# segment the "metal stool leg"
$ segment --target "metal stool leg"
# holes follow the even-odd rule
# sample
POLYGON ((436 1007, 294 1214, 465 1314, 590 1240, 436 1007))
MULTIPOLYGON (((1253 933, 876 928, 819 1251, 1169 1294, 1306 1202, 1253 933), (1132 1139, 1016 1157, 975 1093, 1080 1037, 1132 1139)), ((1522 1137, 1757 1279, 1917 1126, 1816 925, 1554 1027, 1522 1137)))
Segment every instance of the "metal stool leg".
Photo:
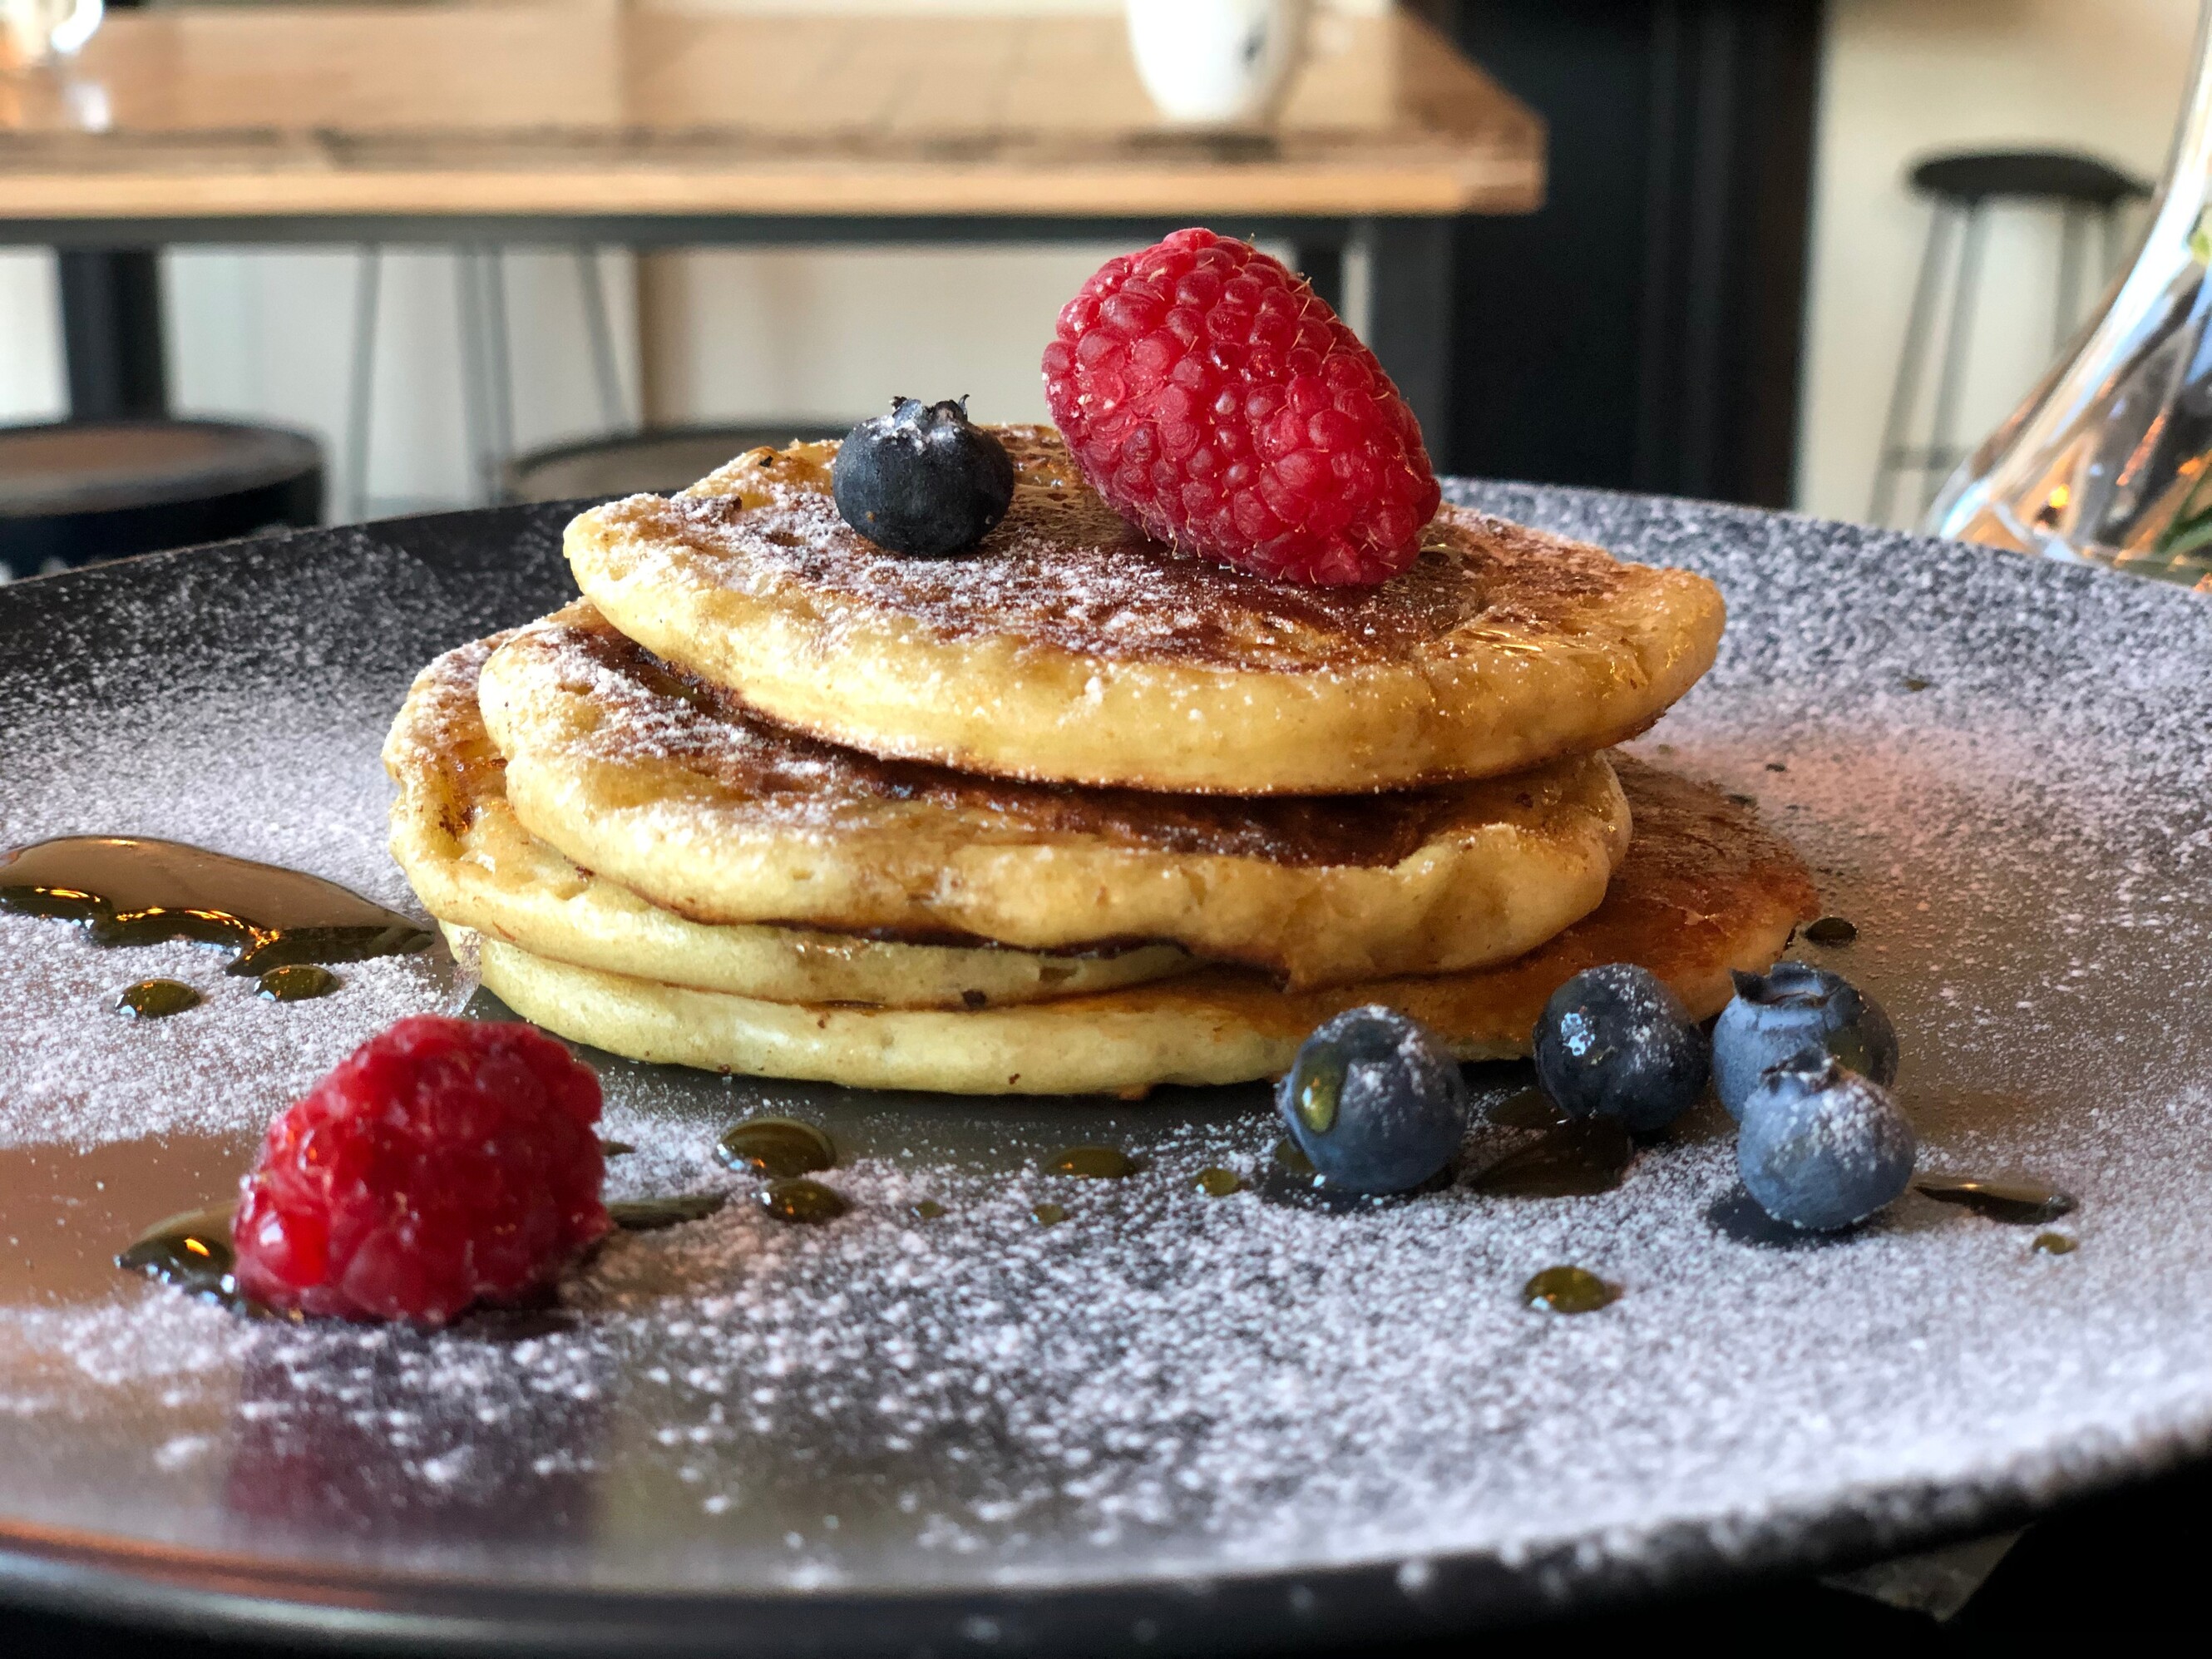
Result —
POLYGON ((1905 434, 1918 395, 1921 365, 1934 313, 1935 295, 1943 260, 1943 248, 1952 215, 1940 203, 1932 211, 1888 410, 1885 419, 1869 517, 1875 523, 1887 523, 1893 505, 1896 479, 1905 458, 1905 434))
POLYGON ((351 369, 345 445, 349 520, 357 522, 367 517, 368 496, 368 471, 370 451, 376 340, 378 326, 382 248, 366 244, 358 251, 351 369))
POLYGON ((456 295, 462 350, 464 414, 482 497, 487 502, 499 500, 504 465, 514 446, 503 256, 498 249, 470 246, 456 250, 456 295))
POLYGON ((1978 202, 1967 209, 1945 340, 1944 356, 1939 377, 1922 502, 1923 514, 1956 461, 1954 434, 1971 338, 1974 298, 1986 229, 1986 218, 1978 202))
POLYGON ((598 249, 586 246, 575 249, 576 268, 592 353, 604 427, 611 433, 630 430, 616 356, 611 321, 598 249))
POLYGON ((2070 204, 2061 208, 2059 255, 2056 289, 2053 332, 2053 352, 2062 350, 2072 334, 2080 311, 2081 251, 2083 227, 2079 215, 2070 204))
POLYGON ((463 421, 471 465, 480 489, 490 447, 486 404, 486 378, 482 362, 483 325, 480 289, 476 272, 477 250, 464 246, 453 250, 457 329, 459 337, 463 421))
POLYGON ((505 466, 515 450, 510 344, 504 249, 493 247, 485 252, 481 269, 487 320, 486 362, 489 373, 494 448, 487 491, 488 499, 495 502, 502 497, 505 466))

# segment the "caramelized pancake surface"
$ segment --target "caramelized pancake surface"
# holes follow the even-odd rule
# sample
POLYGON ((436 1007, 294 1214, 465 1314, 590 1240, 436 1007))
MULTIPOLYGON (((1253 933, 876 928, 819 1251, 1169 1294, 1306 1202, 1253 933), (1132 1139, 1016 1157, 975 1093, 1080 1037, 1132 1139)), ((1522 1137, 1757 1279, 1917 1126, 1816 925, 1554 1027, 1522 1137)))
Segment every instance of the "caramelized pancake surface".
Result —
POLYGON ((979 1007, 1115 988, 1188 969, 1191 959, 1176 947, 1157 945, 1096 956, 1048 955, 1016 950, 909 945, 799 929, 758 926, 706 927, 658 908, 614 882, 593 878, 521 828, 505 800, 505 765, 482 720, 477 693, 482 665, 507 635, 460 647, 433 662, 419 674, 385 744, 384 761, 398 789, 391 817, 391 850, 424 905, 439 919, 552 960, 617 974, 639 975, 718 992, 781 1001, 902 1008, 979 1007))
POLYGON ((1782 952, 1795 927, 1818 909, 1811 878, 1790 848, 1719 792, 1623 759, 1619 769, 1636 817, 1636 837, 1603 904, 1593 914, 1516 962, 1470 973, 1363 983, 1322 992, 1283 992, 1253 974, 1220 968, 1097 995, 967 1013, 905 1013, 794 1007, 573 968, 492 945, 482 955, 485 982, 524 1015, 570 1038, 641 1060, 868 1087, 990 1094, 1129 1092, 1165 1084, 1219 1085, 1281 1074, 1313 1026, 1348 1006, 1382 1003, 1424 1021, 1467 1060, 1523 1056, 1542 1004, 1574 972, 1607 962, 1640 962, 1673 986, 1698 1018, 1717 1012, 1731 994, 1730 970, 1763 970, 1782 952))
POLYGON ((997 776, 1187 793, 1312 794, 1364 792, 1513 772, 1556 757, 1602 749, 1646 727, 1711 665, 1724 616, 1718 592, 1700 576, 1620 562, 1600 550, 1463 509, 1445 507, 1426 532, 1422 558, 1380 587, 1322 589, 1263 580, 1146 539, 1080 481, 1049 428, 998 428, 1018 462, 1015 501, 1005 522, 974 552, 939 561, 894 556, 844 525, 828 491, 834 442, 750 452, 676 498, 638 496, 591 510, 569 526, 566 549, 582 591, 621 631, 785 725, 881 756, 918 758, 997 776))
POLYGON ((1304 985, 1346 982, 1389 973, 1441 971, 1508 959, 1594 908, 1628 840, 1627 811, 1603 757, 1577 757, 1524 775, 1420 793, 1332 800, 1187 799, 984 779, 833 747, 758 721, 728 691, 661 664, 582 604, 514 634, 484 664, 480 702, 494 741, 507 759, 506 797, 529 833, 660 907, 700 923, 772 922, 930 942, 988 942, 1046 951, 1169 941, 1204 959, 1259 965, 1304 985))

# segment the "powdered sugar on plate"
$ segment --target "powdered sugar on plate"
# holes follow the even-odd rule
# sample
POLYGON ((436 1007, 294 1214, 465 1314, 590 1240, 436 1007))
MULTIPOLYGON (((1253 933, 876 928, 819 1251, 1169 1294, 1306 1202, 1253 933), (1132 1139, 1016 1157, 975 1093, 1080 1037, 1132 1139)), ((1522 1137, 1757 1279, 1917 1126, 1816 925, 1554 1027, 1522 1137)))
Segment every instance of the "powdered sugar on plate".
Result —
MULTIPOLYGON (((1639 1155, 1619 1191, 1565 1200, 1484 1198, 1463 1186, 1375 1212, 1332 1216, 1196 1188, 1201 1167, 1259 1171, 1276 1136, 1263 1090, 1164 1093, 1138 1106, 890 1098, 605 1063, 615 1196, 715 1189, 730 1201, 706 1222, 613 1240, 542 1314, 489 1316, 445 1334, 248 1324, 168 1292, 121 1285, 109 1299, 0 1310, 0 1514, 384 1571, 477 1572, 505 1583, 718 1591, 1096 1583, 1407 1560, 1406 1594, 1431 1595, 1444 1563, 1481 1557, 1536 1598, 1734 1562, 1796 1562, 2004 1519, 2010 1506, 2159 1462, 2212 1437, 2212 1081, 2200 1017, 2212 972, 2200 875, 2212 826, 2212 611, 2188 595, 1979 552, 1729 509, 1497 488, 1480 504, 1715 576, 1734 613, 1721 666, 1638 752, 1750 796, 1799 842, 1858 943, 1803 954, 1852 975, 1893 1012, 1925 1168, 2043 1176, 2080 1196, 2068 1256, 2033 1252, 2033 1233, 1912 1195, 1862 1234, 1781 1248, 1740 1243, 1709 1218, 1735 1191, 1729 1126, 1710 1105, 1639 1155), (838 1139, 849 1217, 811 1229, 772 1221, 710 1150, 722 1127, 755 1110, 806 1116, 838 1139), (1522 1304, 1530 1274, 1570 1262, 1623 1287, 1601 1312, 1563 1317, 1522 1304), (1119 1182, 1045 1176, 1049 1152, 1075 1140, 1124 1146, 1145 1167, 1119 1182)), ((374 744, 413 663, 453 641, 428 604, 329 687, 337 720, 266 726, 256 687, 188 683, 189 653, 135 657, 168 723, 128 795, 108 775, 120 749, 57 759, 59 725, 13 680, 14 731, 44 769, 4 806, 10 836, 128 826, 297 863, 395 900, 374 860, 374 744), (229 805, 194 799, 183 752, 234 757, 229 805), (293 811, 334 851, 328 863, 288 854, 293 811)), ((118 1081, 138 1059, 180 1123, 228 1124, 257 1115, 335 1030, 269 1055, 244 1023, 145 1030, 48 1006, 38 1045, 0 1048, 0 1137, 105 1139, 136 1132, 118 1081), (51 1079, 76 1042, 109 1091, 82 1108, 51 1079)), ((27 1019, 23 963, 72 960, 49 924, 9 922, 0 1017, 27 1019)), ((416 992, 394 979, 347 988, 380 1018, 416 992)), ((257 600, 266 616, 317 591, 306 569, 257 600)), ((1467 1151, 1475 1168, 1524 1133, 1480 1127, 1467 1151)), ((1492 1103, 1527 1082, 1510 1067, 1477 1078, 1492 1103)))

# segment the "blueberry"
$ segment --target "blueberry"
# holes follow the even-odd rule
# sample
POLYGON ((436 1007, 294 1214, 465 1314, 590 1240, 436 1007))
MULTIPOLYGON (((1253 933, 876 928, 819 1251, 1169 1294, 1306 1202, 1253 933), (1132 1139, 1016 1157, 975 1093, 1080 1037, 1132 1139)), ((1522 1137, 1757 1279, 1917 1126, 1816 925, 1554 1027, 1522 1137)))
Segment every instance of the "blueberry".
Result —
POLYGON ((1446 1167, 1457 1154, 1468 1127, 1471 1103, 1458 1065, 1426 1028, 1384 1007, 1371 1006, 1344 1012, 1322 1024, 1306 1040, 1277 1093, 1277 1107, 1296 1143, 1329 1187, 1370 1194, 1410 1191, 1446 1167))
POLYGON ((1744 1187, 1775 1219, 1808 1231, 1832 1231, 1850 1226, 1880 1210, 1904 1190, 1911 1176, 1917 1142, 1911 1123, 1884 1086, 1843 1067, 1832 1054, 1818 1046, 1809 1046, 1765 1073, 1745 1103, 1737 1143, 1738 1168, 1744 1187))
POLYGON ((1660 1129, 1696 1102, 1706 1085, 1711 1062, 1705 1038, 1673 990, 1645 968, 1617 963, 1587 969, 1568 981, 1549 999, 1536 1025, 1534 1047, 1538 1081, 1559 1107, 1571 1117, 1618 1117, 1633 1132, 1660 1129))
POLYGON ((1716 1091, 1730 1114, 1741 1119, 1744 1102, 1756 1088, 1764 1072, 1808 1045, 1824 1047, 1845 1067, 1887 1088, 1895 1081, 1899 1049, 1892 1023, 1880 1006, 1838 975, 1802 962, 1784 961, 1765 975, 1735 973, 1736 996, 1721 1013, 1712 1036, 1712 1066, 1716 1091))
POLYGON ((832 490, 839 513, 854 529, 890 552, 915 557, 940 557, 974 547, 1005 517, 1012 499, 1016 476, 1012 459, 997 439, 968 422, 964 399, 928 404, 902 397, 894 400, 893 413, 860 422, 845 438, 832 466, 832 490))

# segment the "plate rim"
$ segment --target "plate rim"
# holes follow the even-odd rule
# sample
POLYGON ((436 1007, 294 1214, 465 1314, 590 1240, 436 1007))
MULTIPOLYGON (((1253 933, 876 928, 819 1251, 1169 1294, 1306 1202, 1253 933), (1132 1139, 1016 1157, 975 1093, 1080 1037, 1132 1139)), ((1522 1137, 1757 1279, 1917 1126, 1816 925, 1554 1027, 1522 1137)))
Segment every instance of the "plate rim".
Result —
MULTIPOLYGON (((2058 1506, 2149 1482, 2212 1449, 2212 1394, 2127 1439, 2056 1440, 2022 1453, 2002 1472, 1960 1480, 1911 1480, 1831 1490, 1823 1503, 1772 1507, 1741 1523, 1721 1513, 1666 1523, 1639 1566, 1574 1561, 1581 1534, 1541 1544, 1510 1565, 1492 1552, 1400 1554, 1313 1565, 1237 1567, 1204 1573, 948 1586, 607 1589, 252 1556, 0 1516, 0 1602, 193 1632, 467 1650, 601 1651, 611 1640, 641 1640, 672 1650, 787 1653, 796 1634, 787 1625, 751 1633, 732 1625, 732 1613, 803 1611, 823 1627, 811 1645, 827 1652, 913 1646, 935 1630, 953 1645, 1000 1651, 1035 1642, 1094 1650, 1107 1613, 1126 1619, 1133 1634, 1104 1646, 1155 1653, 1204 1646, 1295 1646, 1454 1632, 1789 1576, 1822 1575, 2012 1528, 2058 1506), (1201 1607, 1209 1626, 1204 1643, 1175 1641, 1158 1614, 1201 1607), (1417 1588, 1406 1580, 1409 1559, 1426 1574, 1417 1588)), ((593 499, 431 512, 205 544, 21 579, 0 587, 0 638, 15 631, 44 602, 149 578, 167 565, 216 566, 316 543, 371 544, 417 561, 441 579, 469 573, 471 545, 508 550, 539 529, 550 534, 593 499)), ((1858 551, 1912 547, 1919 558, 2005 556, 1997 550, 1781 510, 1601 489, 1449 477, 1445 498, 1492 511, 1547 501, 1616 512, 1668 513, 1798 526, 1858 551)), ((2190 592, 2091 565, 2015 556, 2057 594, 2117 582, 2197 604, 2190 592)))

